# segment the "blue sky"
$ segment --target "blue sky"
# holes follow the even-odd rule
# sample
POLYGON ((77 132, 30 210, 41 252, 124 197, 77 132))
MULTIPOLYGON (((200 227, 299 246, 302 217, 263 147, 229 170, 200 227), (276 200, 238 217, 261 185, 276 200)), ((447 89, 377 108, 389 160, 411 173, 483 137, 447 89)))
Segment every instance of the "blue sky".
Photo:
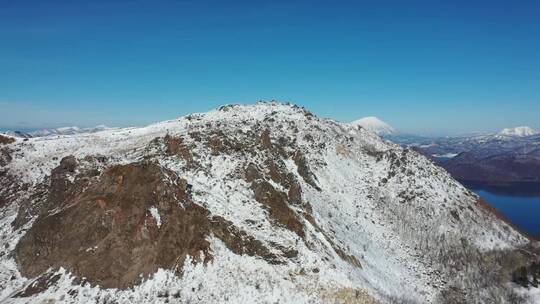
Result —
POLYGON ((207 110, 225 103, 251 103, 261 99, 276 99, 304 105, 318 115, 346 121, 374 114, 402 131, 426 134, 454 134, 475 131, 490 131, 524 124, 540 130, 540 1, 181 1, 0 1, 0 128, 36 128, 69 125, 90 126, 100 124, 115 126, 140 125, 207 110))

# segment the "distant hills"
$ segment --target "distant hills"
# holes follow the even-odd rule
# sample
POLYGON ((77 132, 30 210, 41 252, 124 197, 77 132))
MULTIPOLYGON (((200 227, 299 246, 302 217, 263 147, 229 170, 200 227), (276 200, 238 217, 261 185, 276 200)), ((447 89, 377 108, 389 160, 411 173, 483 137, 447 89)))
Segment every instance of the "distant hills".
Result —
POLYGON ((64 127, 48 129, 42 129, 28 132, 24 132, 15 130, 7 130, 4 134, 20 138, 26 138, 41 137, 59 135, 72 135, 86 133, 93 133, 97 132, 112 129, 104 125, 99 125, 95 127, 86 128, 82 128, 75 126, 64 127))
POLYGON ((411 148, 427 156, 446 169, 455 178, 464 183, 469 184, 504 187, 531 185, 527 188, 536 189, 540 194, 540 133, 532 128, 525 126, 504 129, 496 133, 464 136, 446 137, 426 137, 401 133, 391 126, 374 117, 366 117, 350 123, 358 125, 400 145, 411 148))

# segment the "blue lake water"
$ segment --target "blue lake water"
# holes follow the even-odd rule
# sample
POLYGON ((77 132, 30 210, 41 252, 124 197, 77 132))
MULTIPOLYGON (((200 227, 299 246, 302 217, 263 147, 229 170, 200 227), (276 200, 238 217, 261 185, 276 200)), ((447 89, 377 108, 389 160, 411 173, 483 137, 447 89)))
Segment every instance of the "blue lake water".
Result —
POLYGON ((518 196, 509 194, 495 193, 479 188, 476 189, 472 188, 470 189, 477 194, 494 207, 509 220, 513 225, 532 235, 540 236, 540 196, 518 196))

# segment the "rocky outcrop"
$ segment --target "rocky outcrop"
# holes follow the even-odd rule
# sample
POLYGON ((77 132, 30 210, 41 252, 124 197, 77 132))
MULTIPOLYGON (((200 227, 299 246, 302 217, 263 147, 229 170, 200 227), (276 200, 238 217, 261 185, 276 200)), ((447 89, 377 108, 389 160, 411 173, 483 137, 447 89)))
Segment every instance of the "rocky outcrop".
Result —
POLYGON ((0 134, 0 170, 9 163, 12 159, 11 154, 11 150, 6 146, 15 142, 15 139, 11 137, 5 136, 0 134))
POLYGON ((11 137, 5 136, 0 134, 0 145, 5 145, 10 144, 16 141, 15 140, 15 139, 11 137))

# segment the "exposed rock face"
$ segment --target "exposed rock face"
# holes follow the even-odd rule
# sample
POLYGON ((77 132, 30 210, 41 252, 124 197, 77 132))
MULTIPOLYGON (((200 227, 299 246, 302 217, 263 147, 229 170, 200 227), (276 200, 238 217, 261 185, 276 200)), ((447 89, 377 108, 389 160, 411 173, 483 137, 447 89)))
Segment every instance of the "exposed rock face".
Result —
POLYGON ((255 199, 260 203, 267 207, 269 211, 269 216, 278 223, 293 231, 303 239, 305 236, 303 225, 295 213, 289 207, 286 193, 278 191, 268 182, 260 181, 262 182, 253 182, 252 189, 255 194, 255 199))
POLYGON ((75 170, 78 164, 77 160, 72 156, 67 156, 61 159, 59 166, 51 170, 51 176, 47 178, 40 184, 36 187, 31 196, 20 201, 18 214, 15 220, 12 224, 18 229, 35 217, 45 212, 51 211, 56 208, 60 208, 72 201, 79 195, 83 188, 88 186, 91 177, 99 174, 99 171, 93 170, 86 170, 84 174, 80 174, 79 178, 75 180, 75 170))
POLYGON ((11 154, 11 150, 5 145, 7 145, 14 142, 14 139, 9 137, 5 137, 1 135, 0 136, 0 168, 6 166, 12 159, 11 154))
POLYGON ((12 151, 8 145, 14 143, 15 139, 11 137, 0 135, 0 209, 4 206, 10 201, 12 201, 13 196, 19 191, 18 187, 14 181, 14 177, 10 174, 7 166, 13 159, 12 155, 12 151))
MULTIPOLYGON (((165 171, 154 163, 137 163, 121 166, 115 166, 108 169, 96 181, 74 191, 69 187, 53 187, 49 198, 50 204, 18 244, 16 250, 18 262, 24 275, 37 276, 51 267, 64 267, 79 275, 105 287, 126 287, 137 282, 140 274, 147 275, 156 271, 158 267, 172 268, 183 262, 176 260, 190 254, 197 257, 204 255, 203 259, 208 259, 208 243, 204 240, 205 230, 203 223, 206 215, 203 209, 194 207, 188 203, 185 191, 185 182, 179 179, 174 173, 165 171), (152 207, 157 207, 163 219, 163 223, 160 228, 148 210, 152 207)), ((71 170, 75 161, 62 162, 56 170, 71 170)))
POLYGON ((8 170, 0 167, 0 208, 7 206, 10 202, 14 201, 17 196, 21 192, 26 190, 26 185, 20 185, 16 183, 16 178, 11 175, 8 170))
MULTIPOLYGON (((229 105, 205 114, 196 114, 142 128, 119 129, 90 134, 46 139, 33 138, 8 144, 11 159, 3 165, 0 178, 0 299, 22 303, 54 300, 67 303, 167 303, 279 302, 300 303, 484 303, 509 302, 517 295, 509 285, 514 270, 532 265, 537 245, 507 224, 444 171, 419 154, 384 141, 370 132, 317 117, 300 107, 273 103, 263 103, 251 106, 229 105)), ((522 282, 524 275, 515 275, 522 282)))
POLYGON ((11 137, 5 136, 0 134, 0 145, 5 145, 10 144, 16 141, 15 140, 15 139, 11 137))
POLYGON ((164 137, 164 139, 166 147, 166 154, 169 155, 176 155, 184 159, 187 163, 192 164, 193 162, 193 156, 191 153, 190 149, 184 144, 184 140, 183 139, 179 137, 175 137, 168 135, 164 137))

